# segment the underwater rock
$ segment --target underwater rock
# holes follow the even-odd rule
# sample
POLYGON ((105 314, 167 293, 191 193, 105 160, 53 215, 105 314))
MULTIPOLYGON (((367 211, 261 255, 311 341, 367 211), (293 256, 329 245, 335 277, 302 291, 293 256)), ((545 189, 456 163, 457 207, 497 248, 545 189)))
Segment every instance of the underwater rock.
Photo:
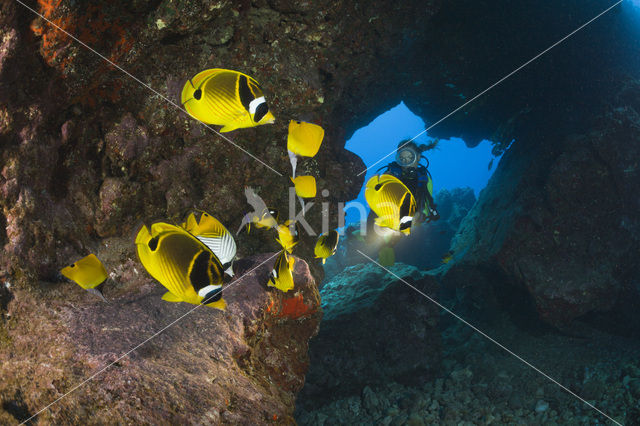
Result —
POLYGON ((108 281, 104 291, 109 303, 91 297, 71 283, 56 285, 44 283, 38 292, 54 296, 43 297, 17 288, 7 307, 7 319, 0 319, 1 399, 0 418, 8 422, 22 421, 148 338, 153 337, 91 381, 41 413, 38 420, 50 423, 74 423, 88 421, 102 423, 164 423, 247 424, 292 423, 294 397, 302 386, 309 361, 307 351, 309 338, 316 333, 321 315, 317 288, 305 262, 297 258, 294 274, 296 289, 286 294, 266 286, 272 262, 259 265, 271 256, 264 254, 236 261, 236 276, 243 278, 223 292, 228 305, 225 312, 204 306, 164 302, 160 298, 166 289, 148 278, 137 263, 131 263, 112 277, 118 284, 108 281), (128 277, 127 292, 119 287, 121 278, 128 277), (62 301, 59 297, 61 292, 68 296, 62 301), (168 328, 153 338, 164 327, 168 328))
MULTIPOLYGON (((504 297, 506 288, 516 297, 520 306, 523 302, 522 295, 527 294, 540 317, 549 324, 562 328, 569 326, 574 319, 610 311, 615 319, 625 315, 630 324, 640 324, 637 311, 632 307, 640 298, 640 290, 632 278, 640 275, 640 266, 629 257, 640 250, 640 218, 637 213, 637 190, 640 186, 640 176, 636 161, 640 156, 639 117, 631 107, 616 109, 600 120, 598 128, 582 134, 568 137, 550 134, 545 145, 537 134, 531 141, 525 138, 508 151, 475 206, 463 221, 452 245, 454 252, 463 257, 445 275, 446 284, 457 288, 476 287, 474 293, 483 297, 504 297)), ((503 305, 513 304, 514 298, 504 301, 503 305)))
MULTIPOLYGON (((33 4, 52 23, 76 36, 153 89, 149 90, 17 3, 3 3, 0 7, 0 165, 0 195, 0 244, 7 247, 0 254, 0 265, 14 276, 16 285, 34 286, 37 278, 53 279, 57 270, 83 247, 97 244, 105 237, 129 235, 135 223, 164 217, 179 221, 186 208, 203 208, 234 229, 248 209, 243 196, 244 185, 253 185, 268 203, 287 212, 289 179, 286 146, 287 127, 289 119, 306 119, 328 128, 322 150, 315 158, 303 161, 299 168, 315 176, 324 201, 331 202, 330 226, 337 226, 337 204, 355 197, 363 181, 356 174, 365 167, 360 158, 344 149, 344 128, 333 117, 348 118, 336 110, 344 89, 343 76, 351 75, 352 67, 336 68, 334 58, 349 57, 344 50, 364 47, 363 28, 371 40, 382 31, 393 35, 384 48, 388 54, 403 36, 399 26, 373 28, 361 24, 386 8, 380 5, 364 11, 351 4, 274 1, 198 3, 182 2, 128 3, 119 7, 108 1, 88 3, 63 0, 33 4), (242 151, 178 110, 180 89, 189 77, 207 67, 224 67, 249 73, 259 79, 277 119, 276 124, 260 129, 243 129, 227 135, 242 151), (40 213, 54 210, 66 212, 60 221, 40 213), (14 208, 19 195, 29 200, 29 208, 14 208), (275 170, 271 171, 259 163, 255 157, 275 170)), ((269 250, 274 240, 268 233, 255 233, 240 245, 241 256, 269 250)), ((368 71, 381 46, 369 45, 357 66, 368 71)), ((305 217, 317 232, 323 227, 320 201, 305 217)), ((304 235, 299 245, 301 255, 312 260, 315 238, 304 235)), ((400 24, 410 12, 432 13, 422 5, 413 5, 393 18, 400 24)), ((316 277, 323 276, 317 260, 310 265, 316 277)))
MULTIPOLYGON (((326 283, 321 292, 324 315, 319 334, 311 342, 310 349, 311 365, 304 388, 296 403, 305 408, 305 401, 320 402, 337 396, 358 395, 362 392, 367 406, 376 406, 375 400, 364 387, 384 383, 391 380, 403 383, 420 383, 432 377, 440 362, 440 336, 437 328, 439 313, 434 304, 375 264, 369 263, 349 267, 326 283), (367 331, 363 332, 363 323, 367 331)), ((397 264, 389 269, 432 298, 437 289, 436 281, 432 276, 409 265, 397 264)))

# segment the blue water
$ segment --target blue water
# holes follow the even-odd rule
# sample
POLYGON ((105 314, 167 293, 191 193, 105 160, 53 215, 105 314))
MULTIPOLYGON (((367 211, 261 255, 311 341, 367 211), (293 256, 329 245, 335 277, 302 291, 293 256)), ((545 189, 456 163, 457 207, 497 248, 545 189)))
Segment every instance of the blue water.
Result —
MULTIPOLYGON (((492 145, 490 141, 485 140, 473 148, 468 148, 462 139, 453 138, 446 140, 441 140, 437 148, 426 153, 429 163, 429 167, 434 183, 434 196, 441 189, 452 189, 458 187, 471 187, 477 196, 486 185, 501 157, 494 157, 491 153, 492 145)), ((360 156, 370 169, 366 172, 365 182, 381 167, 395 160, 395 149, 401 140, 412 138, 426 129, 424 121, 410 111, 404 103, 400 104, 379 116, 368 125, 356 131, 346 143, 346 148, 360 156), (372 165, 390 153, 393 153, 377 164, 372 165)), ((347 209, 345 224, 359 222, 360 216, 356 209, 347 209)), ((433 139, 425 133, 414 141, 419 144, 429 143, 433 139)), ((364 186, 355 202, 365 205, 364 186)))

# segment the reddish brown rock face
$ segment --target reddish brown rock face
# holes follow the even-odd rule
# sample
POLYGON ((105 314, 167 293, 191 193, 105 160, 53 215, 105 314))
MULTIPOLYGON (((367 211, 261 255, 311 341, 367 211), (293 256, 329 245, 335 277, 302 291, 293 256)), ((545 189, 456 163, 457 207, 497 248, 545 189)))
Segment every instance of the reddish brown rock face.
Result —
POLYGON ((0 411, 0 421, 5 424, 25 419, 70 390, 76 385, 171 323, 175 323, 40 415, 40 421, 56 423, 83 422, 245 424, 291 423, 295 395, 301 389, 308 366, 308 341, 317 331, 321 315, 318 290, 305 262, 297 258, 294 274, 296 288, 286 294, 266 285, 273 262, 269 254, 239 261, 236 269, 239 280, 223 293, 229 308, 224 312, 204 306, 165 302, 159 299, 166 289, 151 280, 138 264, 130 264, 118 274, 140 286, 123 294, 121 289, 106 287, 105 292, 111 303, 105 304, 69 282, 62 291, 68 296, 64 303, 54 300, 60 291, 46 289, 36 292, 16 291, 7 307, 0 351, 2 383, 0 389, 3 403, 15 409, 0 411), (307 310, 287 311, 287 300, 297 299, 307 310), (53 291, 54 297, 43 297, 53 291))
POLYGON ((640 249, 638 236, 637 191, 639 181, 637 171, 638 145, 637 116, 632 108, 621 108, 598 124, 598 128, 581 135, 566 137, 556 134, 535 142, 525 139, 503 158, 501 165, 470 214, 463 222, 454 247, 464 260, 450 271, 445 279, 460 287, 477 287, 473 292, 481 298, 489 298, 503 286, 526 291, 509 303, 522 307, 523 298, 530 298, 538 314, 545 322, 560 328, 570 327, 573 321, 585 315, 609 312, 616 318, 625 318, 633 325, 638 317, 633 306, 640 298, 636 282, 639 270, 632 258, 640 249), (487 287, 479 284, 486 280, 490 282, 487 287))

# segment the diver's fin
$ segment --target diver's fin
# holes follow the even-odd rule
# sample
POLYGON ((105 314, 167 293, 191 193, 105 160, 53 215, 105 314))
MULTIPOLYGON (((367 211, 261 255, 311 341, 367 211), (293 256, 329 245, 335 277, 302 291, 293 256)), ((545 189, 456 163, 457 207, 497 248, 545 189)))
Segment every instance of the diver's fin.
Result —
POLYGON ((379 262, 382 266, 389 267, 393 266, 395 262, 395 252, 393 247, 384 247, 379 250, 378 257, 379 262))
POLYGON ((181 302, 182 300, 172 293, 171 292, 166 292, 161 299, 169 302, 181 302))

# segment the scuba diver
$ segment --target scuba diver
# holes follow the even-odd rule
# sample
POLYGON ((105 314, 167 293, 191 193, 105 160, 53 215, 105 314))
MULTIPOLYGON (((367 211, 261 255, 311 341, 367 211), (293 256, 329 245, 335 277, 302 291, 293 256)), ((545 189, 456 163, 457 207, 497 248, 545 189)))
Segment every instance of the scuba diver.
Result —
POLYGON ((366 185, 365 196, 371 209, 367 219, 366 230, 367 245, 370 250, 378 252, 378 261, 383 266, 392 266, 395 262, 395 255, 394 246, 399 242, 401 233, 408 236, 412 227, 425 221, 434 221, 440 218, 432 195, 433 187, 432 179, 428 169, 428 160, 421 153, 436 147, 439 140, 435 140, 427 145, 419 145, 409 140, 403 140, 398 145, 395 161, 377 170, 377 181, 375 176, 369 179, 366 185), (386 228, 392 229, 394 233, 379 233, 386 228), (425 165, 420 163, 422 159, 427 160, 425 165), (405 197, 410 192, 411 198, 405 197), (403 185, 398 191, 398 185, 403 185))
POLYGON ((440 217, 437 211, 432 194, 432 178, 428 170, 429 163, 427 158, 421 154, 422 152, 435 148, 439 140, 436 140, 427 145, 422 144, 418 146, 414 141, 404 140, 398 144, 395 161, 377 170, 377 174, 389 174, 394 176, 404 183, 414 196, 416 200, 416 213, 414 220, 418 223, 438 220, 440 217), (426 166, 420 163, 422 159, 426 160, 426 166))

